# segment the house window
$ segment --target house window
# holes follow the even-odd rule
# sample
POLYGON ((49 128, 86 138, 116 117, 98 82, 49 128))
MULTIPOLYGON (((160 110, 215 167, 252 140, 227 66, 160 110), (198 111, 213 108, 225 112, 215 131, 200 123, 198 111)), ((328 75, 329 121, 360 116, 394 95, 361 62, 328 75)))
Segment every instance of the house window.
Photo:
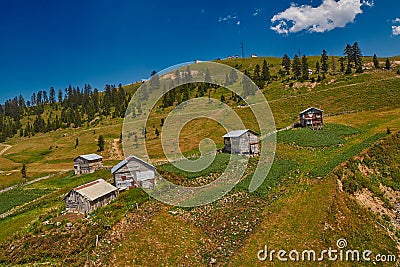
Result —
POLYGON ((126 180, 126 176, 121 176, 121 178, 124 182, 126 180))

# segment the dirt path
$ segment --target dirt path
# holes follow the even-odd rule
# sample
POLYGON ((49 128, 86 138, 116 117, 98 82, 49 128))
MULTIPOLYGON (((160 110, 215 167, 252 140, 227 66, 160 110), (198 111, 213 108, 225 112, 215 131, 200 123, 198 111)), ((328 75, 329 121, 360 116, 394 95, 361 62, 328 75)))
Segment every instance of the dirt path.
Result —
POLYGON ((58 173, 45 176, 37 178, 33 180, 22 183, 5 188, 0 190, 0 194, 1 194, 16 188, 21 187, 32 184, 36 182, 48 179, 57 175, 63 174, 71 170, 66 170, 58 173))
POLYGON ((117 159, 121 160, 124 159, 123 153, 122 152, 119 147, 119 139, 113 139, 113 141, 110 153, 110 159, 117 159))
POLYGON ((2 155, 8 150, 12 147, 11 145, 3 144, 0 145, 5 146, 5 148, 0 151, 0 157, 2 155))

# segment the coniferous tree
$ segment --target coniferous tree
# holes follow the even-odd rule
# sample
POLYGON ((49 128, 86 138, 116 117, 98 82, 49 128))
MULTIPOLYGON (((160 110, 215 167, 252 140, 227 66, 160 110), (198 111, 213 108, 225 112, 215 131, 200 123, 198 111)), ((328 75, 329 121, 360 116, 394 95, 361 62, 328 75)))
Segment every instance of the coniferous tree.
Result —
POLYGON ((327 73, 329 68, 328 64, 328 60, 329 58, 327 54, 327 51, 325 50, 323 50, 321 56, 321 69, 323 73, 327 73))
POLYGON ((353 63, 357 73, 359 73, 363 72, 362 65, 362 53, 357 42, 355 42, 352 46, 349 44, 347 44, 344 50, 344 53, 346 57, 347 61, 347 65, 346 72, 344 73, 348 74, 352 73, 353 63))
POLYGON ((99 101, 100 99, 98 89, 95 88, 93 92, 93 94, 91 98, 91 102, 93 103, 94 107, 95 113, 97 113, 101 110, 98 109, 100 108, 99 105, 99 101))
POLYGON ((103 136, 101 135, 99 135, 98 140, 98 145, 97 143, 98 149, 99 152, 104 151, 105 142, 103 136))
POLYGON ((23 178, 27 178, 27 172, 25 163, 23 163, 21 171, 22 177, 23 178))
POLYGON ((222 94, 220 98, 220 101, 224 103, 225 101, 226 100, 224 95, 222 94))
POLYGON ((391 69, 391 65, 390 60, 388 57, 385 62, 385 68, 386 70, 390 70, 391 69))
POLYGON ((189 100, 190 95, 190 91, 188 86, 185 86, 184 89, 182 96, 182 97, 181 101, 184 102, 188 100, 189 100))
POLYGON ((351 64, 347 64, 347 65, 346 69, 345 74, 351 74, 352 72, 351 64))
POLYGON ((43 104, 45 104, 49 103, 49 99, 47 95, 47 92, 45 91, 43 91, 43 104))
POLYGON ((96 112, 93 101, 89 100, 89 101, 86 108, 87 120, 87 122, 91 122, 94 119, 96 112))
POLYGON ((350 45, 351 44, 347 44, 344 50, 344 54, 347 60, 347 63, 348 67, 352 68, 352 64, 354 61, 353 53, 352 48, 350 45))
POLYGON ((36 103, 39 105, 43 103, 42 95, 42 91, 38 91, 38 92, 36 96, 36 103))
POLYGON ((264 87, 265 83, 266 82, 261 79, 261 69, 259 65, 258 63, 255 67, 254 73, 253 76, 253 80, 257 86, 261 89, 264 87))
POLYGON ((336 69, 337 69, 336 65, 335 58, 334 56, 331 57, 332 61, 332 72, 335 73, 336 73, 336 69))
POLYGON ((74 111, 74 128, 76 128, 81 127, 82 123, 82 118, 80 113, 78 109, 75 113, 74 111))
POLYGON ((55 95, 55 91, 54 87, 50 87, 49 96, 49 101, 52 106, 54 106, 54 105, 56 101, 55 95))
POLYGON ((50 118, 47 119, 46 127, 44 131, 45 132, 49 132, 53 130, 53 128, 52 124, 50 120, 50 118))
POLYGON ((39 113, 33 123, 34 131, 35 133, 44 132, 45 130, 46 125, 44 120, 39 113))
POLYGON ((58 93, 58 101, 61 105, 63 101, 63 94, 62 90, 59 90, 58 93))
POLYGON ((287 75, 291 74, 290 73, 291 66, 291 62, 290 57, 286 54, 285 53, 282 59, 282 66, 283 66, 285 70, 287 75))
POLYGON ((106 85, 106 89, 103 98, 102 105, 103 111, 103 115, 107 116, 110 115, 111 107, 111 89, 110 85, 106 85))
POLYGON ((36 104, 36 93, 33 93, 31 97, 31 102, 32 106, 35 106, 36 104))
POLYGON ((362 53, 357 42, 355 42, 352 47, 353 59, 355 66, 356 71, 357 73, 361 73, 363 72, 362 65, 362 53))
POLYGON ((265 82, 269 82, 271 78, 270 70, 268 64, 266 60, 265 61, 264 59, 262 68, 261 79, 265 82))
POLYGON ((304 54, 302 57, 301 69, 302 71, 302 79, 307 80, 308 80, 309 76, 308 68, 309 70, 307 58, 304 54))
POLYGON ((379 62, 377 57, 375 53, 373 56, 373 63, 375 68, 380 68, 379 62))
POLYGON ((301 75, 302 71, 301 73, 301 63, 300 59, 297 54, 294 57, 292 65, 293 76, 294 74, 295 79, 298 79, 301 75))
POLYGON ((319 74, 320 70, 320 64, 318 60, 317 59, 316 66, 316 74, 319 74))

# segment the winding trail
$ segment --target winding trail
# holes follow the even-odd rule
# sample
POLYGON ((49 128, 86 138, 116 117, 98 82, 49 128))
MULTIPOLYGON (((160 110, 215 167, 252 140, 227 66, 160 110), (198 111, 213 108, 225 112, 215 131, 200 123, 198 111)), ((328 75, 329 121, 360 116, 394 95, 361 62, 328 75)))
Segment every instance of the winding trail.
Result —
POLYGON ((57 175, 64 174, 71 170, 66 170, 53 174, 37 178, 33 180, 25 182, 8 187, 0 190, 0 194, 1 194, 16 188, 21 187, 32 184, 36 182, 48 179, 57 175))
POLYGON ((0 151, 0 157, 2 155, 13 146, 5 144, 0 144, 1 145, 6 147, 0 151))

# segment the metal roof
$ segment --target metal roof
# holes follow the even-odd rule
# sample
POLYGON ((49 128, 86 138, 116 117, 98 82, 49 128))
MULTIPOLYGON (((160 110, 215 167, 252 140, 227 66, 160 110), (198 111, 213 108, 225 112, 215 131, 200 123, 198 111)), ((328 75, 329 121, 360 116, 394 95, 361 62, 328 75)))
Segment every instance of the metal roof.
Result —
POLYGON ((111 173, 113 174, 127 163, 131 160, 133 159, 137 159, 136 160, 155 169, 155 166, 135 156, 131 155, 129 156, 120 162, 111 169, 111 173))
POLYGON ((258 134, 251 130, 247 129, 243 130, 234 130, 229 132, 222 137, 226 138, 224 137, 230 138, 239 137, 248 132, 250 132, 256 135, 258 135, 258 134))
POLYGON ((104 179, 99 179, 95 181, 93 181, 75 188, 73 190, 85 197, 91 201, 95 200, 114 191, 118 190, 117 188, 103 180, 104 179))
POLYGON ((80 157, 85 159, 89 161, 93 161, 95 160, 102 159, 102 156, 100 156, 96 154, 88 154, 84 155, 80 155, 79 157, 76 158, 79 158, 80 157))
POLYGON ((323 110, 313 107, 309 107, 311 108, 308 108, 299 113, 300 114, 305 113, 310 110, 313 109, 323 112, 323 110))

